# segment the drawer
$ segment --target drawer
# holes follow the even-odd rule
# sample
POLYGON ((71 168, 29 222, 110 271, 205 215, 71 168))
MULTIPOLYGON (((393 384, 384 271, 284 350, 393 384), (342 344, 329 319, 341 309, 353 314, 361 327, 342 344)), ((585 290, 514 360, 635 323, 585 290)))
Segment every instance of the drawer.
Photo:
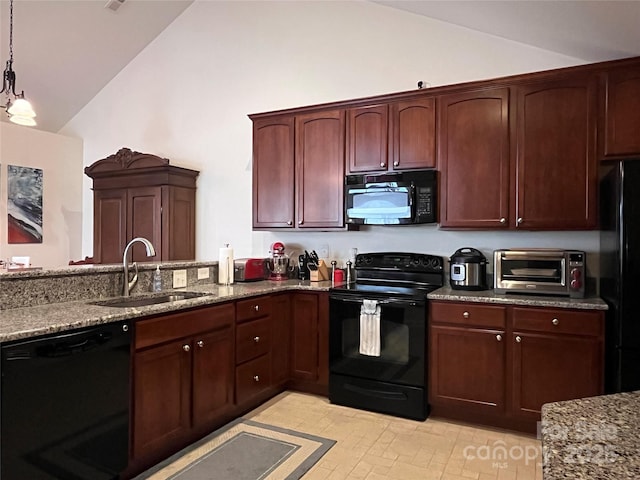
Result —
POLYGON ((477 304, 478 303, 454 302, 438 302, 432 301, 430 304, 430 320, 434 323, 441 323, 470 326, 473 327, 483 327, 504 329, 506 324, 506 307, 502 306, 477 304))
POLYGON ((272 300, 270 296, 262 296, 236 302, 237 321, 242 322, 269 315, 271 314, 272 304, 272 300))
POLYGON ((265 354, 269 352, 271 343, 270 321, 270 317, 264 318, 247 322, 237 325, 236 330, 236 363, 240 364, 246 361, 265 354))
POLYGON ((135 346, 136 350, 190 336, 203 332, 233 325, 235 316, 233 303, 190 310, 143 319, 138 320, 135 325, 135 346))
POLYGON ((236 367, 236 402, 240 404, 258 394, 263 390, 270 387, 271 383, 270 374, 270 355, 266 354, 262 356, 236 367))
POLYGON ((590 336, 599 336, 603 335, 604 329, 604 313, 599 311, 569 310, 565 309, 531 308, 513 307, 513 325, 514 331, 523 331, 521 330, 544 332, 571 334, 590 336))

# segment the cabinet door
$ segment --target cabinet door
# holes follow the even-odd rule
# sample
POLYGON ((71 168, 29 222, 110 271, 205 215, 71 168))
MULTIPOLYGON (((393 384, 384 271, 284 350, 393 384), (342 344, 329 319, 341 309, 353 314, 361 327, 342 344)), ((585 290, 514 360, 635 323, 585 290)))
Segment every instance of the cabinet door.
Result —
POLYGON ((640 154, 640 66, 609 71, 606 76, 606 85, 604 140, 604 156, 610 157, 636 155, 640 154))
POLYGON ((162 230, 161 253, 161 260, 195 260, 195 214, 196 190, 191 188, 185 188, 173 186, 163 186, 162 191, 162 217, 161 224, 162 230))
POLYGON ((317 381, 318 377, 318 298, 317 294, 309 293, 295 293, 292 297, 292 312, 293 318, 291 332, 292 332, 291 345, 292 350, 291 355, 291 373, 293 379, 317 381))
POLYGON ((435 138, 436 132, 435 128, 436 124, 435 99, 431 97, 392 103, 391 108, 391 115, 392 169, 397 170, 431 168, 435 167, 436 163, 435 138))
POLYGON ((162 245, 162 230, 161 226, 162 206, 162 187, 148 187, 132 188, 127 190, 127 206, 128 210, 127 221, 127 241, 137 237, 143 237, 151 241, 156 250, 156 258, 151 258, 147 257, 145 248, 141 243, 137 243, 132 246, 132 255, 133 261, 143 262, 148 261, 157 261, 161 259, 162 245))
POLYGON ((462 406, 469 410, 488 413, 500 413, 505 411, 505 370, 506 360, 504 330, 477 329, 432 325, 430 331, 430 365, 429 369, 430 387, 430 402, 435 405, 450 406, 462 406))
POLYGON ((137 458, 160 451, 188 433, 190 429, 191 353, 184 349, 185 345, 191 347, 187 341, 175 341, 139 352, 134 355, 134 364, 133 445, 133 456, 137 458))
POLYGON ((596 97, 597 83, 595 77, 577 76, 562 80, 517 87, 517 116, 516 120, 517 140, 516 169, 516 206, 515 219, 517 227, 527 229, 587 229, 596 228, 596 214, 597 166, 595 137, 596 129, 596 97))
POLYGON ((294 228, 294 120, 292 115, 272 118, 256 120, 253 125, 253 228, 294 228))
POLYGON ((231 327, 227 327, 194 337, 193 346, 193 396, 192 400, 193 410, 193 423, 195 427, 214 421, 229 411, 233 405, 234 368, 233 347, 233 336, 231 327))
POLYGON ((441 174, 440 189, 441 208, 440 213, 440 227, 503 228, 509 227, 509 167, 510 161, 509 138, 509 88, 448 95, 439 99, 438 148, 438 163, 441 174))
POLYGON ((526 417, 539 419, 541 408, 544 403, 602 395, 602 373, 603 369, 601 340, 591 337, 582 337, 563 335, 524 333, 514 332, 512 339, 513 351, 512 408, 515 413, 526 417))
POLYGON ((344 227, 343 191, 345 170, 344 159, 345 133, 345 110, 331 110, 296 117, 296 189, 296 223, 298 228, 323 228, 344 227))
POLYGON ((318 318, 317 322, 318 326, 318 378, 317 382, 319 386, 328 390, 329 380, 329 298, 328 293, 317 293, 318 301, 318 318))
POLYGON ((94 263, 121 263, 124 250, 127 243, 127 189, 111 189, 107 190, 94 190, 94 263))
POLYGON ((375 105, 351 109, 347 113, 347 149, 349 173, 380 171, 386 171, 388 159, 388 105, 375 105))
POLYGON ((274 385, 284 384, 288 380, 289 376, 290 332, 291 324, 290 320, 291 316, 290 312, 291 306, 290 298, 289 294, 273 296, 273 308, 271 317, 272 325, 271 360, 271 377, 274 385))

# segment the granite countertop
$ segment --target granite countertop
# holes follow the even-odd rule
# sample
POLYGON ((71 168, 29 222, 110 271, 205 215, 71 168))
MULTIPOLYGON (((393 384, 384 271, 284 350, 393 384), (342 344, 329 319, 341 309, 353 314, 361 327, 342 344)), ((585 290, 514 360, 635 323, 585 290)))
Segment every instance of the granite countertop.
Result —
POLYGON ((434 291, 428 294, 429 300, 440 300, 464 302, 472 302, 511 305, 548 307, 557 308, 568 308, 598 310, 607 310, 608 306, 603 300, 598 297, 589 297, 582 299, 573 299, 568 297, 556 296, 529 295, 511 294, 497 294, 493 290, 475 291, 455 290, 448 286, 434 291))
POLYGON ((591 479, 606 480, 640 479, 640 391, 614 394, 546 404, 542 408, 543 480, 591 479))
POLYGON ((0 310, 0 343, 90 326, 172 312, 187 308, 210 305, 258 295, 290 290, 328 291, 332 282, 314 282, 293 280, 279 282, 267 281, 248 283, 237 283, 227 286, 212 284, 195 285, 182 289, 169 290, 173 292, 186 291, 207 293, 211 295, 141 307, 129 307, 125 308, 94 305, 92 300, 84 300, 49 304, 29 307, 0 310))

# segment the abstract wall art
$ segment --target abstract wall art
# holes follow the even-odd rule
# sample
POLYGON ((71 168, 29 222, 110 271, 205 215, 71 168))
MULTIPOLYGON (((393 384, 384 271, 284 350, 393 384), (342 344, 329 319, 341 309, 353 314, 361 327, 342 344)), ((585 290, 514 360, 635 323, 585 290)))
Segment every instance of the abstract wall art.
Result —
POLYGON ((7 205, 8 221, 8 244, 32 243, 42 243, 43 239, 42 204, 43 194, 43 170, 35 168, 7 165, 8 197, 7 205))

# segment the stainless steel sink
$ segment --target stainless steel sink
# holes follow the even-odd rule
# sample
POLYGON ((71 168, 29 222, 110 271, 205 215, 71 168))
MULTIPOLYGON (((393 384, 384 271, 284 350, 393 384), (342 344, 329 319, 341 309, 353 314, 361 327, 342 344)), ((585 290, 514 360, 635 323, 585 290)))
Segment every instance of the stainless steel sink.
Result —
POLYGON ((147 306, 178 301, 206 296, 215 295, 211 293, 195 292, 186 292, 175 292, 163 294, 144 295, 128 297, 120 297, 102 301, 90 302, 91 304, 101 306, 121 308, 147 306))

